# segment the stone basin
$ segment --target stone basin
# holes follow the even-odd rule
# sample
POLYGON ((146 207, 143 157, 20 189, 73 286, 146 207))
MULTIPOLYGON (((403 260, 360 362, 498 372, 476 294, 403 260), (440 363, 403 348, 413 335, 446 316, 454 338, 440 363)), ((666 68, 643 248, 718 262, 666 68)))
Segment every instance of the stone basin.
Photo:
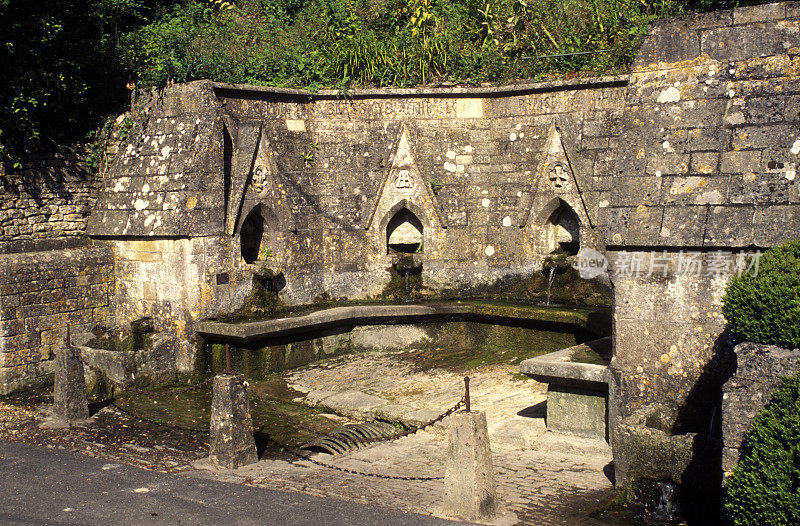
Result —
POLYGON ((594 438, 607 439, 607 412, 608 386, 610 375, 607 363, 585 363, 580 361, 583 357, 592 356, 601 358, 610 356, 611 338, 605 337, 600 339, 566 348, 561 350, 525 360, 520 363, 520 372, 540 382, 548 383, 547 398, 547 413, 546 422, 547 430, 594 438))
POLYGON ((499 321, 524 320, 578 327, 595 332, 603 328, 603 321, 597 322, 583 311, 575 311, 474 302, 430 303, 394 305, 355 305, 329 308, 300 316, 234 323, 211 320, 200 321, 196 327, 197 333, 222 337, 233 342, 245 342, 272 337, 284 336, 327 329, 339 325, 372 325, 410 323, 439 320, 443 321, 459 319, 491 323, 499 321))
POLYGON ((252 380, 258 380, 267 375, 347 353, 379 351, 417 353, 427 356, 427 363, 445 367, 452 361, 474 361, 473 366, 500 355, 510 362, 572 345, 577 342, 607 334, 610 326, 610 315, 607 309, 580 309, 539 306, 507 302, 470 300, 466 301, 444 301, 413 304, 355 304, 324 308, 313 312, 301 307, 297 315, 290 310, 281 318, 246 320, 212 319, 198 322, 194 329, 202 336, 204 348, 197 366, 204 370, 220 370, 226 359, 226 349, 230 349, 231 365, 252 380))

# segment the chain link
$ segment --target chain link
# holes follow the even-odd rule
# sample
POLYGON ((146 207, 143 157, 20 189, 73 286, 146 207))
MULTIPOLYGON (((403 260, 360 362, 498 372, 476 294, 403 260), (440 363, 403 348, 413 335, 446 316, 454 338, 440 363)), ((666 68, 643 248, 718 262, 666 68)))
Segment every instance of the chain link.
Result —
POLYGON ((318 461, 310 457, 310 455, 304 455, 294 450, 288 450, 289 453, 301 459, 312 463, 313 464, 333 470, 349 474, 383 479, 392 480, 419 481, 426 481, 443 480, 444 477, 399 476, 376 473, 364 472, 332 465, 318 461))
MULTIPOLYGON (((319 466, 349 474, 377 478, 392 480, 419 481, 426 481, 443 480, 445 477, 398 476, 359 471, 329 464, 319 461, 311 457, 311 453, 302 454, 297 448, 290 448, 280 444, 274 443, 293 456, 319 466)), ((434 419, 421 426, 406 431, 394 437, 378 438, 366 441, 370 446, 385 442, 393 441, 416 433, 439 422, 456 411, 461 407, 465 405, 465 396, 452 407, 434 419)))
MULTIPOLYGON (((311 457, 311 453, 301 453, 299 449, 273 441, 271 442, 286 452, 295 457, 321 467, 349 474, 391 480, 418 481, 428 481, 443 480, 444 477, 401 476, 367 472, 360 471, 324 463, 311 457)), ((428 422, 418 427, 414 427, 392 437, 378 437, 363 441, 370 446, 392 441, 409 436, 425 429, 441 421, 465 405, 467 397, 462 397, 455 405, 428 422)), ((131 392, 152 397, 163 397, 200 390, 212 382, 214 377, 211 377, 190 387, 176 389, 162 393, 137 389, 132 387, 125 389, 131 392)), ((197 433, 205 433, 200 430, 162 423, 134 413, 120 406, 115 401, 111 404, 124 413, 139 419, 161 426, 197 433)), ((251 392, 257 399, 272 406, 272 411, 289 420, 294 420, 297 416, 281 410, 276 407, 279 401, 257 393, 251 392)), ((296 427, 309 431, 317 431, 317 429, 298 423, 293 423, 296 427)))

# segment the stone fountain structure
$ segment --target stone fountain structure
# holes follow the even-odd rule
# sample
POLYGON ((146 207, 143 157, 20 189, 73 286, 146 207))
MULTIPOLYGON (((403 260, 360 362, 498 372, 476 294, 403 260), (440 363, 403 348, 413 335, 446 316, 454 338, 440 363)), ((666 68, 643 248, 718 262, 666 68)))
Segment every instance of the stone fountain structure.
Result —
POLYGON ((26 161, 23 174, 40 185, 38 191, 22 185, 3 196, 0 292, 0 392, 6 393, 47 379, 68 324, 77 330, 151 317, 157 330, 176 336, 175 370, 190 371, 195 363, 198 321, 240 308, 251 291, 253 273, 267 266, 283 276, 279 295, 286 304, 310 303, 318 297, 360 299, 381 292, 398 257, 409 252, 422 264, 426 287, 464 291, 540 271, 544 258, 556 250, 596 249, 608 258, 614 289, 613 358, 608 369, 609 436, 616 455, 626 454, 614 430, 654 402, 668 409, 677 427, 687 433, 706 433, 720 413, 722 384, 730 373, 730 349, 720 308, 725 285, 750 254, 796 236, 800 226, 800 188, 797 175, 800 150, 800 7, 793 1, 658 21, 652 26, 629 75, 482 88, 423 88, 309 92, 198 81, 144 94, 135 125, 102 176, 94 180, 79 168, 77 153, 43 148, 26 161), (40 203, 35 214, 28 205, 33 198, 40 203))

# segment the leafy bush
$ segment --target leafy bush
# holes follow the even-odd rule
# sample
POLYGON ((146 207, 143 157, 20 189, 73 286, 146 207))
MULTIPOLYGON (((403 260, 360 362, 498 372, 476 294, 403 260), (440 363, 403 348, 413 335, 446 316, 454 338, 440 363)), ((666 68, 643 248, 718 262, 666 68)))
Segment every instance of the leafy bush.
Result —
POLYGON ((146 2, 139 0, 50 0, 38 2, 24 2, 17 0, 0 0, 0 69, 4 73, 0 88, 0 158, 18 155, 28 140, 41 138, 70 141, 80 140, 90 130, 96 127, 111 112, 119 112, 127 98, 126 84, 130 79, 119 60, 121 36, 161 17, 163 9, 170 7, 178 0, 162 0, 146 2))
POLYGON ((128 36, 128 66, 138 73, 140 84, 161 84, 207 77, 217 81, 304 87, 383 86, 407 86, 442 81, 477 82, 537 78, 549 73, 571 71, 603 72, 624 70, 630 64, 651 19, 683 13, 682 0, 646 2, 639 0, 564 0, 556 3, 549 0, 290 0, 239 0, 228 9, 209 8, 209 0, 195 0, 181 5, 164 18, 128 36), (552 56, 588 51, 592 54, 552 56))
POLYGON ((733 335, 738 339, 790 348, 800 347, 800 269, 800 240, 795 240, 768 250, 760 258, 757 275, 748 272, 732 280, 723 299, 723 312, 733 335))
POLYGON ((62 141, 80 141, 88 131, 97 128, 105 117, 122 109, 127 99, 126 83, 135 80, 139 88, 200 79, 237 83, 310 88, 361 86, 410 86, 440 82, 479 83, 541 78, 548 75, 595 74, 624 71, 633 60, 650 21, 695 10, 710 10, 764 2, 760 0, 459 0, 148 0, 51 0, 36 2, 0 0, 0 65, 4 74, 0 89, 0 158, 14 158, 29 140, 41 137, 62 141))
POLYGON ((745 438, 742 448, 742 455, 733 475, 729 478, 726 485, 725 507, 734 525, 785 525, 800 524, 800 416, 800 375, 784 379, 783 385, 775 392, 769 405, 757 415, 745 438))

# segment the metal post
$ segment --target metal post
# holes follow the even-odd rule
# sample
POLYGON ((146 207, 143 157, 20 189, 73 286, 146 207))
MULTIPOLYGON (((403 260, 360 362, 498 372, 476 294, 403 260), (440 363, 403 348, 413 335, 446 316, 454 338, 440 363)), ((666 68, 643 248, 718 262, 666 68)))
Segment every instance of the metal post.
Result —
POLYGON ((470 412, 471 410, 470 396, 469 387, 470 378, 467 376, 464 377, 465 389, 465 408, 466 412, 470 412))
POLYGON ((226 371, 226 374, 231 374, 231 363, 230 350, 230 346, 227 342, 225 345, 226 371))

